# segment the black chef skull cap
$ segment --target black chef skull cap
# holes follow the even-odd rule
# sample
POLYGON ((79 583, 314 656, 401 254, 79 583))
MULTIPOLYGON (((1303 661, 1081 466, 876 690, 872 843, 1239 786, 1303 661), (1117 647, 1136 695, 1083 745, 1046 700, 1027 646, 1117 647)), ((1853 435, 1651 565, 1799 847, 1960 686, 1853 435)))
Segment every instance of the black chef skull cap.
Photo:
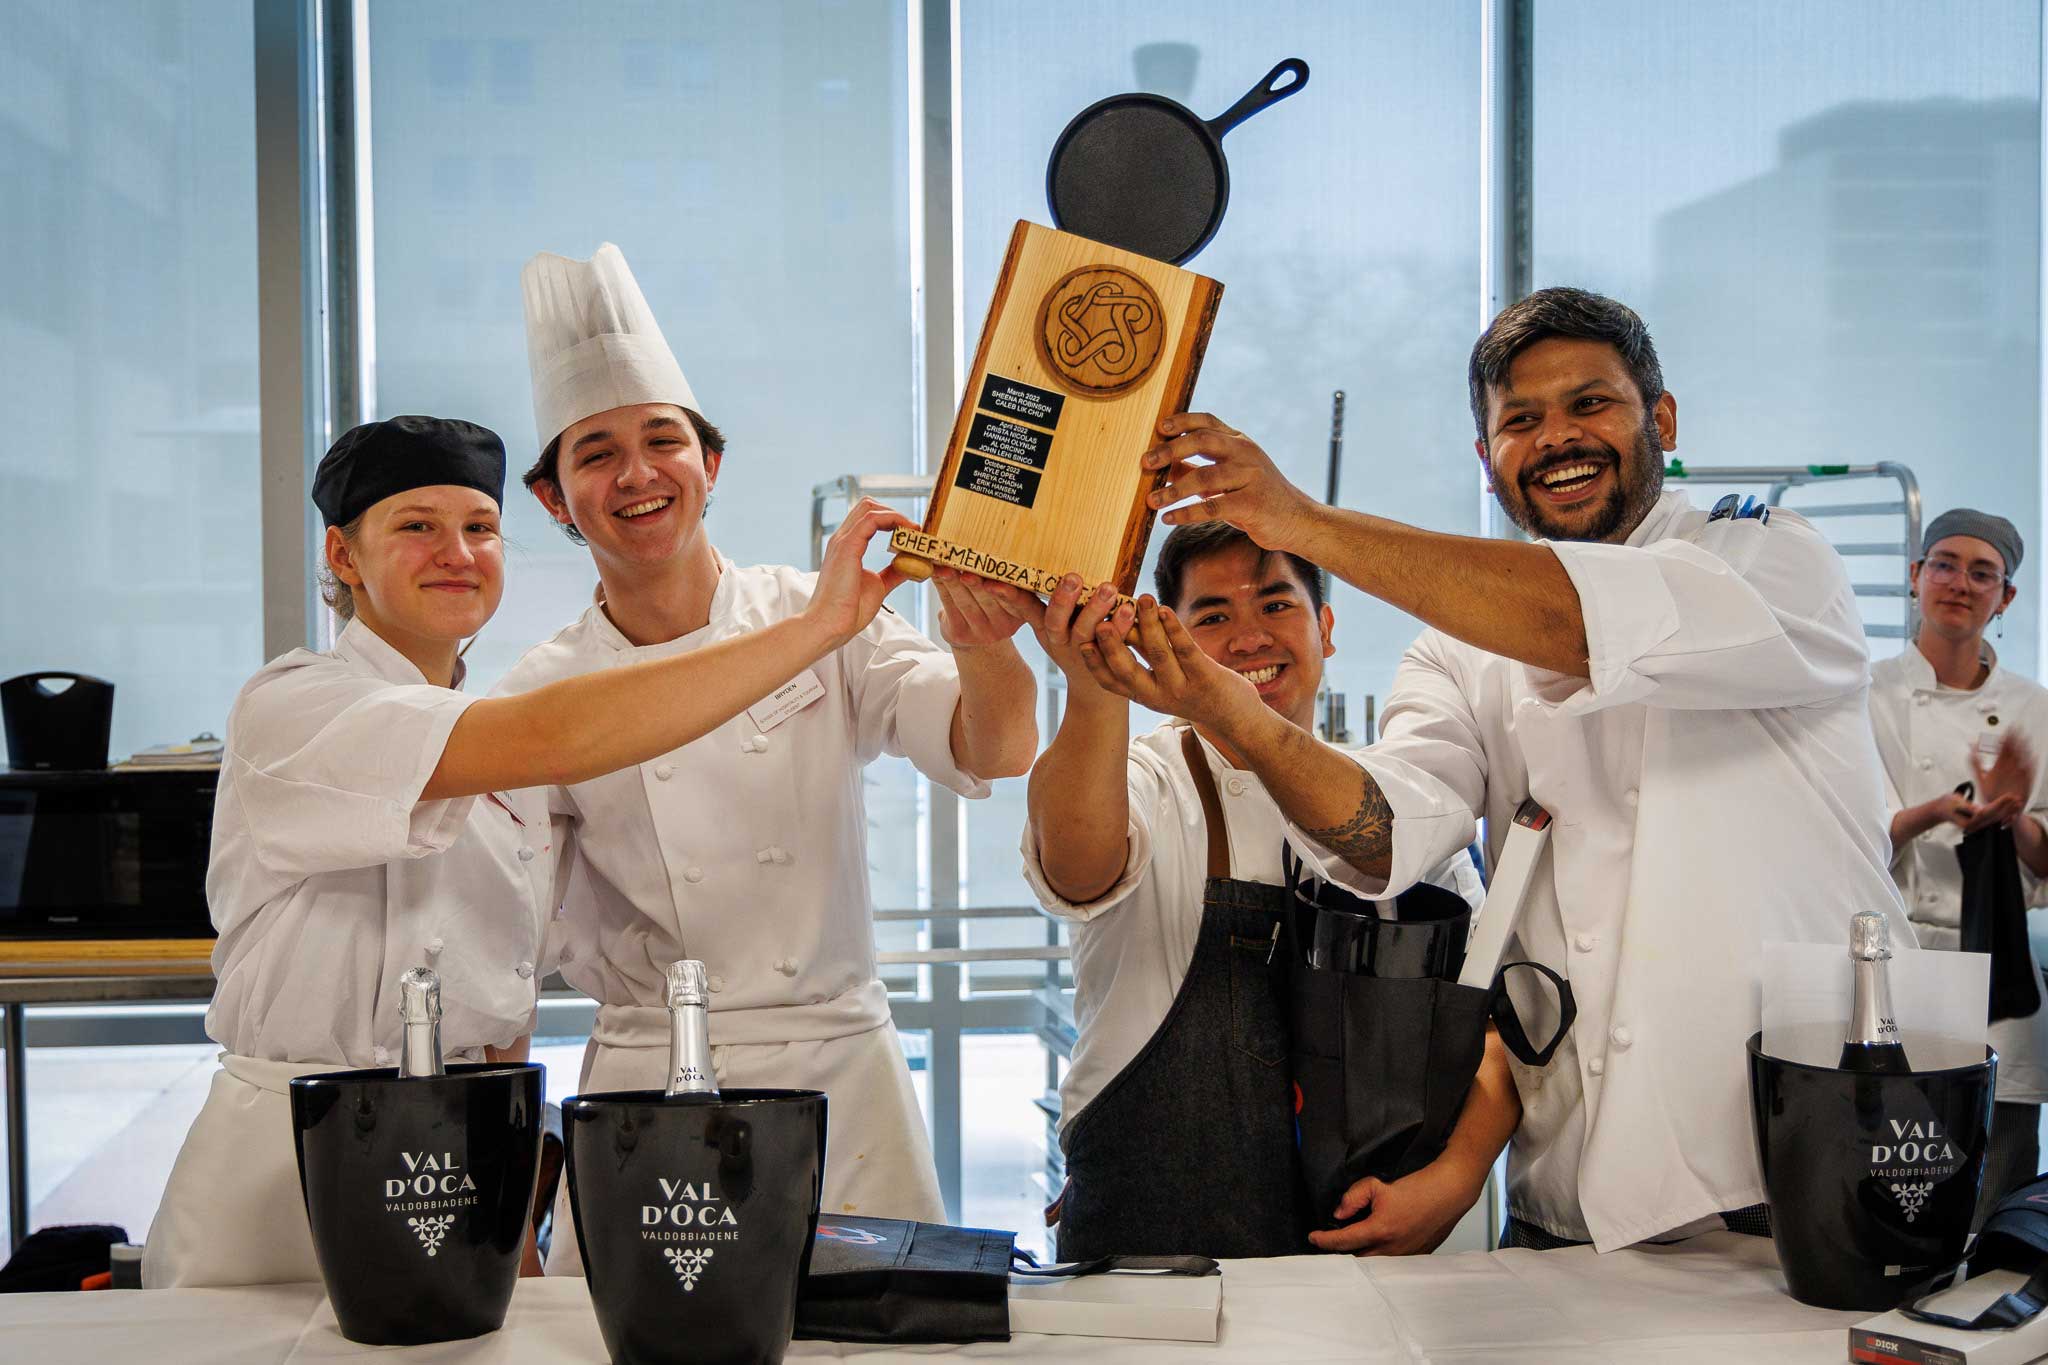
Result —
POLYGON ((409 415, 358 425, 340 436, 321 459, 313 481, 312 499, 328 526, 345 526, 379 501, 410 489, 443 485, 469 487, 486 494, 502 509, 506 456, 501 438, 487 428, 461 420, 409 415))

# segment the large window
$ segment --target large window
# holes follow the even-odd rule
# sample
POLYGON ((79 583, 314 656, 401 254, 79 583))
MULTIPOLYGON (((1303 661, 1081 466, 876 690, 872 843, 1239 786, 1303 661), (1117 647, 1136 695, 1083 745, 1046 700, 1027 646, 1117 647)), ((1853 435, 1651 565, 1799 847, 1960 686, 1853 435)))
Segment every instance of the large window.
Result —
POLYGON ((116 683, 111 756, 223 728, 236 691, 261 662, 253 41, 250 9, 191 0, 12 0, 0 8, 0 376, 7 431, 0 449, 0 675, 70 670, 116 683))
MULTIPOLYGON (((1333 391, 1348 395, 1343 503, 1448 531, 1477 532, 1479 476, 1464 415, 1464 361, 1475 331, 1479 282, 1479 7, 1421 0, 1353 6, 1301 2, 1250 6, 1218 0, 1158 7, 1041 1, 963 6, 961 38, 964 293, 970 340, 979 327, 1014 220, 1049 221, 1044 188, 1047 156, 1065 123, 1097 99, 1135 89, 1169 95, 1206 119, 1222 113, 1284 57, 1302 56, 1312 68, 1307 88, 1230 131, 1222 143, 1230 168, 1230 205, 1217 236, 1188 266, 1226 286, 1194 403, 1257 438, 1295 482, 1320 494, 1326 486, 1333 391), (1086 43, 1058 42, 1058 61, 1019 59, 1080 31, 1086 43)), ((1354 729, 1363 693, 1383 693, 1416 625, 1395 611, 1340 586, 1330 685, 1350 694, 1354 729)))
MULTIPOLYGON (((1535 32, 1534 283, 1580 283, 1632 302, 1658 339, 1668 385, 1679 400, 1681 457, 1695 465, 1908 464, 1918 476, 1929 513, 1969 504, 2011 517, 2032 547, 2040 533, 2040 7, 2031 0, 1995 0, 1958 8, 1852 0, 1786 5, 1754 0, 1685 9, 1605 0, 1538 7, 1535 32)), ((2029 567, 1997 646, 2010 666, 2036 672, 2040 577, 2029 567)), ((1897 558, 1852 556, 1852 578, 1897 578, 1897 558)), ((1852 544, 1876 539, 1876 526, 1841 536, 1852 544)))
POLYGON ((537 455, 519 281, 522 264, 539 250, 586 258, 605 240, 623 249, 705 411, 730 444, 710 517, 715 542, 738 562, 807 563, 810 486, 848 472, 910 469, 913 422, 904 6, 876 0, 825 0, 759 5, 466 0, 428 5, 380 0, 369 6, 375 297, 375 415, 422 412, 479 420, 505 437, 514 476, 507 495, 508 581, 504 606, 469 656, 473 685, 487 687, 522 653, 588 608, 596 578, 585 551, 567 541, 515 479, 537 455))

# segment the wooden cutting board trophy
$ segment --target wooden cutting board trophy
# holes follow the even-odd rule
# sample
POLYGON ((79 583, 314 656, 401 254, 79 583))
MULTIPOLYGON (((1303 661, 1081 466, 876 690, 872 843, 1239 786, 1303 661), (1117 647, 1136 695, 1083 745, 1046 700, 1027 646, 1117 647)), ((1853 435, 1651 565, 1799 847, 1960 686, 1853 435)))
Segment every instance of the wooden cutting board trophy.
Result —
POLYGON ((928 578, 934 565, 956 568, 1049 596, 1065 573, 1077 573, 1087 591, 1106 581, 1127 597, 1135 588, 1154 516, 1145 499, 1167 476, 1142 469, 1140 456, 1158 442, 1157 422, 1188 407, 1223 288, 1218 282, 1156 259, 1021 221, 1012 234, 960 408, 920 531, 898 529, 890 539, 897 567, 914 580, 928 578))

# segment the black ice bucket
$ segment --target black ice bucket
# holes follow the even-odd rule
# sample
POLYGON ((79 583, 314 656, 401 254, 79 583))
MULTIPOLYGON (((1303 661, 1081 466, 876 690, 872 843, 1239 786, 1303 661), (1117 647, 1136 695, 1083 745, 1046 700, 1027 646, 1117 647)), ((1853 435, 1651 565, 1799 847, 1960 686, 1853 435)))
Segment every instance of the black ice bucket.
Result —
POLYGON ((810 1258, 818 1218, 825 1150, 826 1097, 817 1091, 727 1089, 715 1095, 669 1097, 655 1090, 576 1095, 563 1103, 563 1124, 573 1215, 599 1327, 614 1365, 772 1365, 782 1359, 794 1330, 797 1292, 810 1258))
POLYGON ((1792 1297, 1821 1308, 1877 1312, 1893 1308, 1961 1260, 1971 1227, 1990 1129, 1997 1057, 1991 1049, 1950 1044, 1944 1057, 1939 1042, 1906 1040, 1908 1057, 1955 1064, 1897 1074, 1853 1072, 1765 1055, 1760 1031, 1748 1040, 1752 1112, 1776 1249, 1792 1297))
POLYGON ((538 1064, 451 1064, 444 1076, 400 1079, 395 1068, 344 1071, 294 1078, 290 1093, 303 1197, 322 1277, 344 1337, 366 1345, 410 1345, 475 1337, 501 1327, 515 1286, 534 1199, 543 1123, 543 1068, 538 1064))

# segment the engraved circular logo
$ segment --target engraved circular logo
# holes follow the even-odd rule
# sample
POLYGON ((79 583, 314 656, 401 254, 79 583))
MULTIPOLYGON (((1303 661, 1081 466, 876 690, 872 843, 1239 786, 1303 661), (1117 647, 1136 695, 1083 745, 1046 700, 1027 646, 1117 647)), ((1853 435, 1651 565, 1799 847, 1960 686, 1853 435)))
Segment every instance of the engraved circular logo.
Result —
POLYGON ((1105 397, 1125 390, 1141 382, 1153 369, 1163 345, 1165 330, 1160 305, 1154 292, 1138 277, 1114 266, 1100 265, 1080 268, 1066 275, 1047 293, 1040 309, 1038 334, 1040 357, 1064 386, 1083 397, 1105 397))

